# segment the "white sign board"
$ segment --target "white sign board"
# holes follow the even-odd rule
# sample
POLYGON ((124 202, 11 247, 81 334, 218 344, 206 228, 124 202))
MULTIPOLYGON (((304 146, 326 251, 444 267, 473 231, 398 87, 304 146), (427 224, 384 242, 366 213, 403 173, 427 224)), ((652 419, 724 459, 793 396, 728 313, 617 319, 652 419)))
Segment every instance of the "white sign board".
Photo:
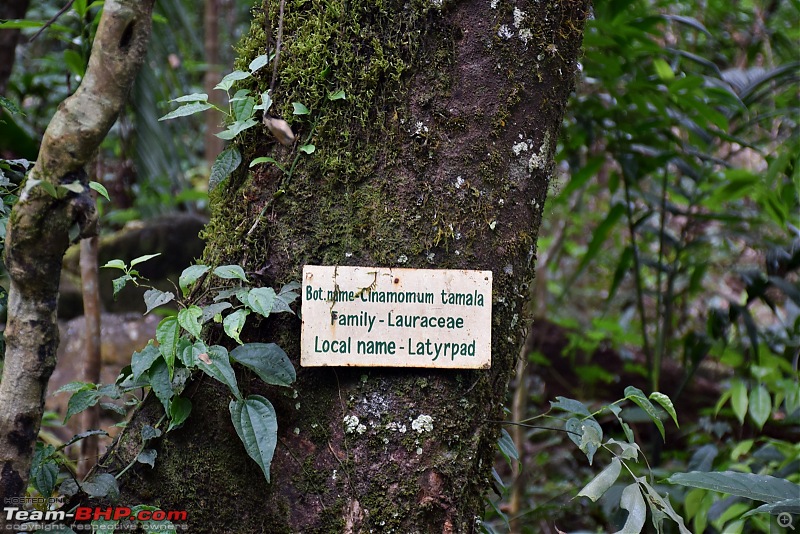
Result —
POLYGON ((489 368, 491 364, 492 271, 400 269, 364 267, 322 266, 306 265, 303 271, 301 361, 302 366, 364 366, 454 368, 489 368))

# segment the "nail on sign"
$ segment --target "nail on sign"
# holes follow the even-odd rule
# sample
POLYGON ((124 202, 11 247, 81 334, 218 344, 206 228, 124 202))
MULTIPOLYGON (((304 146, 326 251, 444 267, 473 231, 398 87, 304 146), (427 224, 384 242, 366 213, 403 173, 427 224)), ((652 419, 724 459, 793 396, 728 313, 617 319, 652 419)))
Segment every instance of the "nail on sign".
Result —
POLYGON ((404 269, 307 265, 303 269, 301 362, 302 366, 363 366, 453 368, 489 368, 491 364, 492 271, 404 269))

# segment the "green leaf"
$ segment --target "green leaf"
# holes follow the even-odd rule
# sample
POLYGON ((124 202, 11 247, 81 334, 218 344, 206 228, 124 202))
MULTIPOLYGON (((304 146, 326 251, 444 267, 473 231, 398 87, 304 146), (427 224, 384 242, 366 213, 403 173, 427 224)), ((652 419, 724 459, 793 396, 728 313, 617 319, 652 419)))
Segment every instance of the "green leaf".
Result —
POLYGON ((55 393, 68 392, 73 392, 90 389, 95 389, 94 384, 86 382, 76 381, 72 381, 60 387, 55 393))
POLYGON ((668 517, 678 525, 680 534, 691 534, 691 532, 686 528, 682 517, 676 513, 669 501, 668 495, 664 498, 648 483, 645 477, 635 479, 644 488, 651 512, 651 518, 657 532, 663 532, 661 524, 664 518, 668 517))
POLYGON ((250 395, 247 399, 231 401, 229 407, 232 422, 238 435, 245 447, 246 452, 259 465, 268 483, 270 479, 270 468, 277 440, 277 418, 274 409, 269 401, 263 397, 256 395, 250 395))
POLYGON ((85 74, 86 68, 86 62, 76 50, 68 49, 63 52, 64 63, 72 74, 82 79, 85 74))
POLYGON ((255 100, 252 96, 248 96, 250 90, 242 89, 239 90, 231 101, 231 105, 236 121, 245 121, 252 118, 255 112, 254 108, 256 104, 255 100))
POLYGON ((591 417, 591 413, 584 404, 576 400, 560 396, 556 396, 556 402, 550 401, 551 409, 558 409, 583 416, 587 417, 591 417))
POLYGON ((146 443, 148 441, 159 437, 162 435, 162 431, 159 429, 146 424, 141 427, 140 434, 142 443, 146 443))
POLYGON ((599 424, 593 418, 582 420, 575 418, 570 418, 566 423, 565 428, 569 437, 587 456, 590 465, 592 464, 594 455, 602 443, 603 432, 599 424))
POLYGON ((306 115, 310 113, 310 111, 306 106, 301 103, 297 102, 292 102, 293 108, 293 115, 306 115))
POLYGON ((229 360, 228 351, 222 346, 215 345, 208 348, 208 352, 205 355, 201 354, 196 358, 196 364, 203 372, 225 384, 229 387, 231 391, 239 400, 243 397, 239 391, 235 375, 229 360))
POLYGON ((122 270, 126 270, 127 266, 125 262, 119 259, 112 259, 100 268, 114 268, 122 270))
POLYGON ((679 428, 678 420, 676 411, 672 402, 670 398, 666 395, 662 393, 658 392, 654 392, 650 394, 650 399, 655 401, 662 406, 662 407, 672 418, 678 428, 679 428))
POLYGON ((666 480, 674 484, 714 491, 767 503, 773 503, 796 497, 800 491, 800 485, 794 484, 787 480, 767 475, 726 471, 722 472, 701 472, 675 473, 666 480))
POLYGON ((282 386, 289 386, 296 380, 296 371, 284 350, 275 343, 247 343, 237 347, 230 352, 230 357, 235 361, 254 371, 265 383, 282 386))
POLYGON ((735 415, 742 425, 747 411, 749 402, 747 388, 744 382, 739 379, 732 380, 730 389, 731 393, 731 405, 735 415))
POLYGON ((181 310, 178 314, 178 323, 195 338, 199 338, 201 334, 201 324, 197 321, 203 316, 203 310, 199 307, 195 305, 192 305, 187 308, 181 310))
POLYGON ((153 468, 155 467, 155 461, 158 455, 156 449, 149 448, 141 451, 136 458, 137 462, 146 464, 153 468))
POLYGON ((584 496, 590 498, 594 503, 615 483, 621 471, 621 463, 619 459, 615 457, 609 465, 604 469, 577 494, 577 496, 584 496))
POLYGON ((243 343, 240 338, 240 334, 245 324, 246 318, 251 311, 247 309, 241 309, 232 313, 226 317, 223 322, 223 326, 225 333, 241 345, 243 343))
POLYGON ((262 93, 261 98, 261 103, 254 108, 257 110, 261 110, 265 113, 268 111, 272 104, 272 100, 269 91, 262 93))
POLYGON ((240 152, 235 146, 231 146, 219 153, 212 166, 209 179, 209 191, 211 191, 230 176, 239 166, 242 160, 240 152))
POLYGON ((601 251, 611 232, 619 221, 625 215, 625 206, 621 204, 615 204, 609 211, 606 217, 597 227, 594 231, 586 252, 583 256, 572 278, 574 281, 581 274, 591 261, 593 261, 601 251))
POLYGON ((227 75, 216 85, 214 89, 217 89, 227 91, 233 86, 236 81, 239 81, 250 77, 252 73, 238 70, 232 72, 227 75))
POLYGON ((112 475, 108 473, 101 473, 88 482, 82 482, 80 485, 82 490, 88 494, 89 496, 98 498, 107 497, 111 500, 116 499, 119 495, 119 489, 116 478, 112 475))
POLYGON ((336 91, 328 94, 327 98, 331 101, 341 100, 346 99, 346 95, 344 90, 338 90, 336 91))
POLYGON ((656 73, 659 78, 664 81, 669 81, 674 79, 675 75, 671 67, 667 62, 660 58, 654 58, 653 62, 656 73))
POLYGON ((628 386, 625 390, 625 398, 630 400, 639 406, 650 418, 659 430, 663 440, 665 440, 665 429, 658 413, 655 407, 647 398, 641 390, 632 386, 628 386))
POLYGON ((269 63, 269 57, 266 53, 258 56, 250 63, 248 67, 251 73, 254 73, 264 66, 269 63))
POLYGON ((223 265, 225 266, 220 266, 214 269, 213 274, 220 278, 227 279, 239 279, 245 282, 248 281, 244 272, 241 266, 237 265, 223 265))
POLYGON ((644 499, 637 483, 633 483, 624 488, 620 502, 620 507, 628 511, 628 517, 622 529, 614 534, 641 534, 646 521, 647 509, 644 499))
POLYGON ((225 140, 230 140, 243 131, 252 127, 259 123, 255 120, 251 118, 244 120, 238 120, 229 126, 225 131, 214 134, 219 138, 225 140))
POLYGON ((192 265, 183 270, 179 278, 179 286, 184 297, 188 296, 189 288, 203 275, 209 270, 209 267, 204 265, 192 265))
POLYGON ((164 292, 157 289, 149 289, 144 294, 144 300, 146 307, 145 315, 154 309, 167 303, 173 300, 176 296, 171 292, 164 292))
POLYGON ((158 121, 162 121, 169 120, 180 117, 189 116, 209 109, 213 107, 211 104, 203 102, 195 102, 183 105, 159 118, 158 121))
POLYGON ((749 414, 760 430, 768 419, 771 413, 772 409, 771 397, 767 389, 763 385, 759 385, 751 391, 749 399, 749 414))
POLYGON ((95 191, 103 197, 108 201, 110 201, 109 193, 106 188, 101 183, 94 181, 89 181, 88 185, 91 189, 95 191))
POLYGON ((156 334, 156 339, 159 343, 158 350, 163 355, 171 374, 174 364, 178 340, 180 336, 180 326, 175 315, 162 319, 157 327, 156 334))
POLYGON ((83 411, 97 403, 100 397, 99 393, 95 390, 82 390, 73 394, 68 402, 67 411, 64 420, 64 424, 74 415, 83 411))
POLYGON ((175 397, 170 404, 170 409, 169 413, 170 421, 168 431, 170 431, 182 425, 186 420, 190 414, 192 409, 192 404, 189 399, 182 397, 175 397))
POLYGON ((315 149, 315 145, 311 144, 307 144, 299 147, 299 150, 304 153, 309 154, 310 154, 314 153, 315 149))
POLYGON ((114 300, 116 300, 118 293, 126 286, 127 282, 133 280, 132 276, 126 274, 121 277, 112 280, 113 292, 113 296, 114 300))
POLYGON ((253 288, 248 292, 247 304, 253 311, 265 317, 268 317, 272 310, 276 295, 274 290, 269 287, 253 288))
POLYGON ((136 352, 132 355, 131 366, 134 381, 138 381, 140 377, 148 371, 152 365, 161 354, 158 348, 156 348, 151 340, 142 351, 136 352))
POLYGON ((510 459, 519 460, 519 454, 513 440, 508 432, 503 428, 501 431, 501 435, 498 441, 498 446, 501 452, 510 464, 510 459))
POLYGON ((761 513, 769 513, 773 515, 783 514, 784 513, 795 515, 800 515, 800 498, 793 498, 762 505, 755 509, 748 512, 741 517, 744 518, 761 513))
POLYGON ((274 158, 270 157, 257 157, 250 162, 249 167, 250 169, 256 165, 263 163, 272 163, 276 165, 279 169, 285 173, 287 172, 285 168, 278 163, 274 158))
POLYGON ((148 372, 150 384, 153 392, 162 404, 164 406, 165 412, 169 413, 169 409, 170 401, 174 394, 172 387, 170 373, 170 369, 163 358, 158 358, 151 367, 148 372))
POLYGON ((202 307, 203 314, 201 318, 201 323, 203 324, 214 318, 215 316, 232 307, 232 304, 229 302, 220 302, 212 304, 202 307))
POLYGON ((136 258, 131 261, 130 266, 132 267, 138 264, 142 263, 159 256, 162 254, 160 253, 156 253, 154 254, 150 254, 141 256, 136 258))
POLYGON ((208 102, 208 95, 205 93, 193 93, 191 94, 182 96, 169 101, 171 102, 208 102))

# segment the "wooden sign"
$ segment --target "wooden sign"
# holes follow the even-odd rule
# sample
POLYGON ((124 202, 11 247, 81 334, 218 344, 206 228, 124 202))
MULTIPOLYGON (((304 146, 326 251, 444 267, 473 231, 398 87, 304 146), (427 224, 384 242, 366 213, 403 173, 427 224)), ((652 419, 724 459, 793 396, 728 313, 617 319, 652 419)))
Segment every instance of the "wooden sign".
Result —
POLYGON ((302 366, 364 366, 454 368, 490 368, 491 362, 492 272, 487 271, 405 269, 306 265, 303 271, 301 361, 302 366))

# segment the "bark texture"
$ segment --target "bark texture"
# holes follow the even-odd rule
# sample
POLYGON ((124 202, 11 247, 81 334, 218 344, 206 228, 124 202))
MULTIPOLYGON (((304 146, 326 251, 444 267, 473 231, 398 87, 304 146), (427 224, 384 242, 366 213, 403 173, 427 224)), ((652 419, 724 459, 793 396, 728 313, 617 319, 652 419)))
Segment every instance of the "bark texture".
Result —
MULTIPOLYGON (((0 95, 5 95, 8 80, 11 74, 15 58, 16 47, 19 41, 20 31, 17 30, 4 29, 0 31, 0 95)), ((0 21, 18 19, 23 19, 28 8, 30 0, 6 0, 0 7, 0 21)))
MULTIPOLYGON (((229 420, 227 390, 205 379, 188 388, 194 408, 187 425, 161 439, 157 467, 136 469, 123 483, 123 500, 188 510, 191 532, 441 532, 477 532, 492 466, 507 387, 520 348, 523 304, 533 273, 537 232, 553 166, 553 156, 566 101, 573 86, 588 1, 429 1, 287 1, 281 58, 271 112, 291 122, 300 143, 313 143, 317 150, 296 160, 298 146, 282 147, 265 131, 249 130, 239 144, 245 164, 212 195, 214 213, 206 232, 205 264, 239 263, 259 285, 276 286, 300 278, 303 264, 387 266, 423 268, 492 269, 494 276, 493 300, 492 369, 475 371, 399 370, 383 368, 299 369, 295 392, 271 388, 244 372, 238 378, 244 394, 259 393, 270 399, 278 410, 279 438, 269 485, 245 453, 229 420), (246 163, 264 154, 272 156, 290 172, 265 164, 248 171, 246 163), (345 433, 344 416, 357 416, 365 432, 345 433), (303 102, 311 111, 310 116, 292 116, 292 102, 303 102), (432 430, 416 429, 420 416, 432 417, 432 430), (344 89, 347 100, 328 100, 328 94, 344 89)), ((299 319, 269 319, 246 330, 242 340, 279 342, 299 368, 299 319)), ((140 426, 158 420, 160 409, 156 400, 139 411, 105 466, 119 470, 138 452, 140 426)), ((239 51, 241 69, 260 53, 276 28, 264 28, 264 20, 278 21, 276 1, 266 3, 271 13, 258 15, 239 51)), ((271 86, 271 68, 249 88, 260 93, 271 86)))
MULTIPOLYGON (((111 0, 106 2, 95 40, 86 76, 74 94, 61 104, 45 133, 38 159, 28 180, 40 180, 56 186, 78 182, 84 187, 81 193, 60 191, 57 198, 47 193, 42 186, 34 186, 22 195, 11 214, 7 236, 5 261, 10 279, 4 375, 0 387, 0 501, 22 495, 26 488, 34 444, 40 425, 47 383, 55 365, 58 340, 56 313, 59 280, 62 258, 70 240, 70 229, 76 224, 80 235, 91 235, 94 229, 94 202, 88 189, 84 168, 114 122, 125 101, 134 77, 144 57, 150 30, 153 1, 111 0)), ((5 528, 5 516, 0 516, 0 528, 5 528)))

